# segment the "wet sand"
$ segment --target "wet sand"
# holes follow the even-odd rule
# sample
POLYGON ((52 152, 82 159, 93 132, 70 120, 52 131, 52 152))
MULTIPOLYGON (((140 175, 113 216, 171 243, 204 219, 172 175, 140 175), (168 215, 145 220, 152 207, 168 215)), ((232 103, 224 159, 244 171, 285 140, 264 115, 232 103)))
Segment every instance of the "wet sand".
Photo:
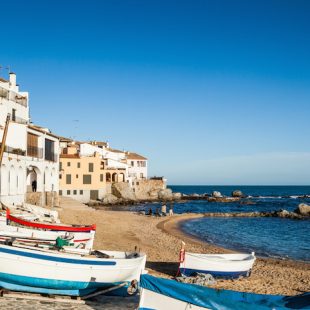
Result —
MULTIPOLYGON (((180 229, 180 223, 185 220, 202 217, 204 215, 194 214, 185 214, 168 217, 155 218, 124 211, 95 210, 90 208, 68 208, 64 207, 59 211, 61 220, 65 223, 72 224, 89 224, 96 223, 97 227, 95 246, 96 249, 116 250, 133 250, 135 246, 147 254, 147 268, 150 274, 170 278, 176 275, 178 268, 178 258, 182 240, 186 242, 186 250, 190 252, 205 253, 226 253, 233 252, 204 242, 184 233, 180 229)), ((255 262, 251 277, 234 280, 218 280, 214 287, 247 292, 253 292, 263 294, 272 294, 293 295, 302 293, 310 290, 310 264, 286 260, 259 258, 255 262)))

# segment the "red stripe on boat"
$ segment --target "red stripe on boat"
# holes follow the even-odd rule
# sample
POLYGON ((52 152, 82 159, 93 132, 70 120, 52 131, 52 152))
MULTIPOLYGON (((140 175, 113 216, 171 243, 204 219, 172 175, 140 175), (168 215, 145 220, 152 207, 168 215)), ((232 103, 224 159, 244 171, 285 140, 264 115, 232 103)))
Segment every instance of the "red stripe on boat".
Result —
POLYGON ((56 225, 48 224, 37 222, 33 222, 21 219, 17 217, 11 215, 9 209, 7 209, 6 216, 7 216, 7 220, 9 220, 24 226, 33 227, 48 230, 58 231, 79 232, 88 232, 94 230, 96 230, 96 225, 94 224, 90 226, 81 226, 73 227, 75 226, 56 225))

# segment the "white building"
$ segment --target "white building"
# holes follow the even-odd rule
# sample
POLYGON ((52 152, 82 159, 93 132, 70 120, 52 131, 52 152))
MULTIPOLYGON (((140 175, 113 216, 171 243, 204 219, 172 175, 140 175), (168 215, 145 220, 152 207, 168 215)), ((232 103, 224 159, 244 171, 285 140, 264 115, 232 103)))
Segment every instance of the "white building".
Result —
POLYGON ((10 72, 9 81, 0 78, 0 142, 2 139, 7 115, 10 114, 11 120, 9 124, 7 137, 5 143, 5 150, 2 161, 0 172, 0 194, 1 202, 9 204, 19 204, 25 201, 36 204, 44 205, 53 201, 57 204, 58 189, 59 163, 58 155, 59 153, 59 142, 58 138, 52 134, 48 130, 30 123, 29 106, 29 97, 27 92, 20 92, 19 87, 16 83, 16 75, 10 72), (37 188, 33 193, 32 185, 37 188))
POLYGON ((126 152, 126 159, 128 167, 128 177, 129 177, 134 181, 145 179, 147 179, 148 175, 148 167, 147 158, 144 157, 136 153, 126 152))

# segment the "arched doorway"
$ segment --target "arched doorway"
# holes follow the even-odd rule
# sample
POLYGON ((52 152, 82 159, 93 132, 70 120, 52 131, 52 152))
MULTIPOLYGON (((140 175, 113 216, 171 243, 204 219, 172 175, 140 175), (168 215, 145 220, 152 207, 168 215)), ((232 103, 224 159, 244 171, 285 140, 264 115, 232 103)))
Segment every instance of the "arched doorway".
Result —
POLYGON ((16 195, 17 189, 17 185, 18 181, 17 178, 17 174, 14 166, 13 165, 10 167, 9 174, 9 195, 16 195))
POLYGON ((8 188, 9 180, 8 171, 6 165, 2 165, 1 168, 1 195, 8 195, 8 188))
POLYGON ((124 173, 120 173, 118 176, 118 181, 121 182, 125 182, 125 177, 124 173))
POLYGON ((27 170, 27 192, 40 191, 42 191, 42 186, 40 182, 40 175, 41 175, 40 171, 37 167, 33 166, 30 166, 27 170), (34 189, 33 187, 34 185, 34 189))
POLYGON ((117 175, 118 177, 117 173, 113 173, 112 176, 112 182, 115 182, 113 183, 118 182, 118 180, 117 175))
POLYGON ((111 174, 110 173, 106 173, 106 182, 111 182, 111 174))
POLYGON ((24 192, 24 175, 23 168, 20 166, 18 169, 18 178, 17 193, 19 194, 23 194, 24 192))

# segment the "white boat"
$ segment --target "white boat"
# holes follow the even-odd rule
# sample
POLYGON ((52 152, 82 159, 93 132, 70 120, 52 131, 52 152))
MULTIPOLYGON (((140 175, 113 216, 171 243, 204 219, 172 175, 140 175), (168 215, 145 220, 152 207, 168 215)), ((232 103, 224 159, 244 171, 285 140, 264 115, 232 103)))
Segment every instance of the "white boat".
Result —
POLYGON ((230 278, 237 278, 241 276, 249 276, 251 272, 255 259, 255 253, 247 254, 238 253, 236 254, 203 254, 191 253, 185 252, 185 256, 180 264, 179 269, 180 273, 185 276, 190 276, 197 272, 210 274, 215 277, 230 278))
POLYGON ((126 286, 130 286, 130 284, 139 280, 141 275, 145 268, 146 259, 146 255, 134 252, 130 253, 113 251, 96 251, 100 257, 58 253, 59 252, 43 251, 19 247, 2 245, 0 243, 0 287, 10 290, 39 293, 78 296, 82 296, 93 292, 100 289, 116 287, 122 284, 124 285, 117 294, 124 294, 126 286))
MULTIPOLYGON (((26 228, 22 227, 7 225, 6 220, 0 220, 0 236, 2 233, 2 240, 7 240, 7 237, 26 239, 33 239, 33 241, 37 240, 38 242, 46 240, 52 240, 56 241, 58 237, 66 239, 70 237, 71 241, 74 247, 81 247, 87 250, 91 250, 93 246, 95 235, 95 231, 83 232, 76 232, 54 231, 47 231, 35 229, 26 228)), ((0 238, 1 241, 1 235, 0 238)))
POLYGON ((295 296, 267 295, 249 293, 215 289, 197 285, 181 283, 172 280, 154 277, 149 275, 142 275, 140 282, 141 290, 139 308, 141 310, 190 310, 188 309, 197 310, 207 309, 214 310, 250 310, 301 309, 310 309, 310 292, 295 296))

